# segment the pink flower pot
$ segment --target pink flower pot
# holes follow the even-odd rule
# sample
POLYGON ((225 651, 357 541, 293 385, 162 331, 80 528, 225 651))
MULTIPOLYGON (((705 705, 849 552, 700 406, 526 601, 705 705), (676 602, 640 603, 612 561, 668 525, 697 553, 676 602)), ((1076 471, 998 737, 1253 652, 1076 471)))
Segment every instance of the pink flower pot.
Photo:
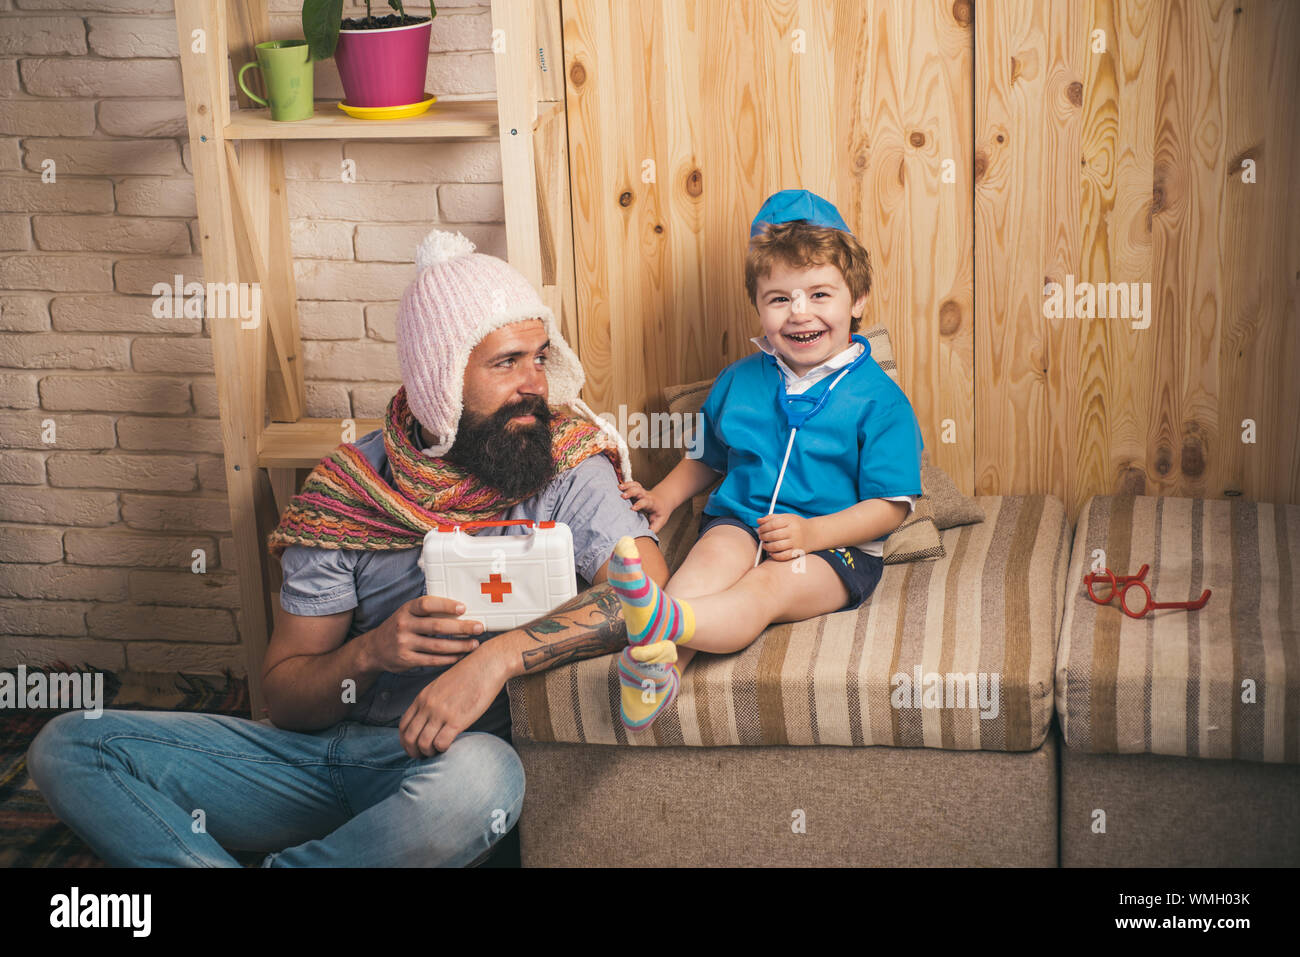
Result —
POLYGON ((372 107, 397 106, 420 102, 424 98, 432 20, 422 23, 376 30, 341 30, 334 56, 341 78, 346 100, 349 106, 372 107))

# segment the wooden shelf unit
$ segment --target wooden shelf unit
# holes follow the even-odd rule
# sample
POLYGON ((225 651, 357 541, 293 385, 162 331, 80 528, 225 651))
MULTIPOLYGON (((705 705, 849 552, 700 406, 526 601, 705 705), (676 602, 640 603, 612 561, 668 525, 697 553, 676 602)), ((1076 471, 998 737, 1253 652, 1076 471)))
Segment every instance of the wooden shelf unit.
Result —
MULTIPOLYGON (((293 423, 269 423, 259 438, 258 467, 268 469, 310 469, 339 444, 340 419, 305 418, 293 423)), ((355 436, 359 437, 382 427, 382 418, 361 418, 354 421, 355 436)))
POLYGON ((241 606, 237 615, 255 720, 265 715, 262 669, 281 581, 279 563, 270 559, 265 542, 308 470, 341 443, 349 424, 356 439, 381 425, 378 419, 341 420, 304 417, 306 404, 281 142, 292 139, 381 139, 434 141, 497 137, 501 150, 508 261, 532 282, 555 315, 568 342, 577 342, 563 74, 540 66, 547 61, 563 63, 559 0, 491 0, 492 27, 504 31, 505 45, 495 56, 497 99, 440 101, 422 116, 390 121, 358 120, 339 111, 333 101, 318 102, 315 117, 295 123, 275 123, 238 91, 239 109, 230 110, 230 75, 255 56, 255 44, 271 36, 266 0, 174 0, 205 277, 206 281, 259 283, 263 313, 245 329, 239 319, 213 319, 210 326, 241 606), (195 52, 194 36, 202 30, 206 52, 195 52))
POLYGON ((272 121, 269 110, 237 110, 224 130, 225 139, 454 139, 494 137, 498 135, 497 100, 436 101, 424 114, 397 120, 361 120, 349 116, 337 107, 337 101, 316 101, 314 117, 289 123, 272 121))

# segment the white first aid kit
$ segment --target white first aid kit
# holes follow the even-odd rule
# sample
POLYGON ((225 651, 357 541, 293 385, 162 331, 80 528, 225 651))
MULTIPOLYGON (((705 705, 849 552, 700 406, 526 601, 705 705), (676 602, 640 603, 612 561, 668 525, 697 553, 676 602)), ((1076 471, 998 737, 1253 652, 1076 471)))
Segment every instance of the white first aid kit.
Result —
POLYGON ((566 523, 518 519, 439 525, 427 532, 418 564, 425 576, 426 594, 451 598, 464 604, 466 611, 461 617, 482 622, 486 631, 509 630, 544 615, 577 594, 572 533, 566 523), (524 525, 529 533, 476 536, 467 533, 476 527, 524 525))

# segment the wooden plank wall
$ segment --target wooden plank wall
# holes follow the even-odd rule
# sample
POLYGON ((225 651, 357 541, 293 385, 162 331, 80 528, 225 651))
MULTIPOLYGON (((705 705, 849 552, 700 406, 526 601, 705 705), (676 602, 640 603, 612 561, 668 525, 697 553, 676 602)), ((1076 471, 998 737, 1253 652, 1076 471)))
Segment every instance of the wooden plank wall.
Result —
POLYGON ((1072 522, 1090 495, 1112 492, 1218 498, 1235 493, 1260 501, 1300 503, 1300 317, 1296 297, 1300 268, 1300 132, 1300 6, 1287 0, 1157 0, 1153 2, 982 0, 976 12, 976 485, 981 494, 1048 491, 1066 501, 1072 522), (1122 318, 1044 318, 1042 288, 1047 280, 1065 284, 1068 273, 1078 282, 1150 283, 1154 304, 1147 329, 1122 318), (1245 159, 1256 160, 1256 183, 1242 182, 1245 159), (1256 442, 1242 442, 1245 419, 1255 422, 1256 442), (1096 30, 1104 31, 1105 51, 1096 52, 1096 30))
MULTIPOLYGON (((748 339, 761 333, 755 309, 744 294, 743 265, 750 223, 765 197, 782 188, 809 188, 833 202, 873 257, 873 286, 863 326, 888 325, 903 380, 935 459, 968 489, 973 481, 972 141, 972 36, 969 8, 965 3, 671 0, 627 4, 598 0, 564 0, 563 13, 579 350, 588 377, 584 397, 596 412, 661 410, 663 386, 707 378, 755 349, 748 339), (956 444, 939 446, 936 425, 945 417, 956 420, 956 444), (944 159, 956 173, 943 183, 944 159)), ((633 449, 633 472, 646 484, 657 480, 680 451, 664 459, 633 449)))
MULTIPOLYGON (((748 223, 764 198, 776 189, 805 186, 834 201, 873 257, 874 282, 866 325, 886 324, 928 449, 966 493, 1052 493, 1066 502, 1072 523, 1089 495, 1116 492, 1216 497, 1235 492, 1259 501, 1300 502, 1300 190, 1295 187, 1300 169, 1300 5, 1286 0, 984 0, 980 2, 666 0, 630 5, 599 0, 563 0, 563 13, 579 350, 589 377, 586 397, 596 411, 659 409, 662 386, 705 378, 751 351, 758 320, 742 289, 748 223), (1135 330, 1130 319, 1046 318, 1044 283, 1151 283, 1151 325, 1135 330), (1256 160, 1256 183, 1241 181, 1246 158, 1256 160), (947 158, 956 159, 955 183, 942 180, 947 158), (1105 31, 1105 52, 1093 52, 1094 30, 1105 31), (1255 443, 1241 441, 1247 418, 1255 423, 1255 443)), ((655 481, 672 459, 633 452, 638 478, 655 481)))

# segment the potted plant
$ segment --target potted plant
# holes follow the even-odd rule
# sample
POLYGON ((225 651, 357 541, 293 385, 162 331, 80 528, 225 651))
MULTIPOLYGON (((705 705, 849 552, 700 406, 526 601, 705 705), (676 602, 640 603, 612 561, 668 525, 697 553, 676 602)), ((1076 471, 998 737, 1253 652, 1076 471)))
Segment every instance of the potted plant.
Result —
POLYGON ((397 13, 378 17, 371 15, 371 1, 366 0, 366 16, 342 20, 343 0, 302 0, 302 26, 313 60, 335 57, 348 106, 366 108, 404 106, 426 100, 425 87, 432 21, 437 9, 431 4, 430 16, 406 15, 401 0, 388 0, 388 4, 397 13))

